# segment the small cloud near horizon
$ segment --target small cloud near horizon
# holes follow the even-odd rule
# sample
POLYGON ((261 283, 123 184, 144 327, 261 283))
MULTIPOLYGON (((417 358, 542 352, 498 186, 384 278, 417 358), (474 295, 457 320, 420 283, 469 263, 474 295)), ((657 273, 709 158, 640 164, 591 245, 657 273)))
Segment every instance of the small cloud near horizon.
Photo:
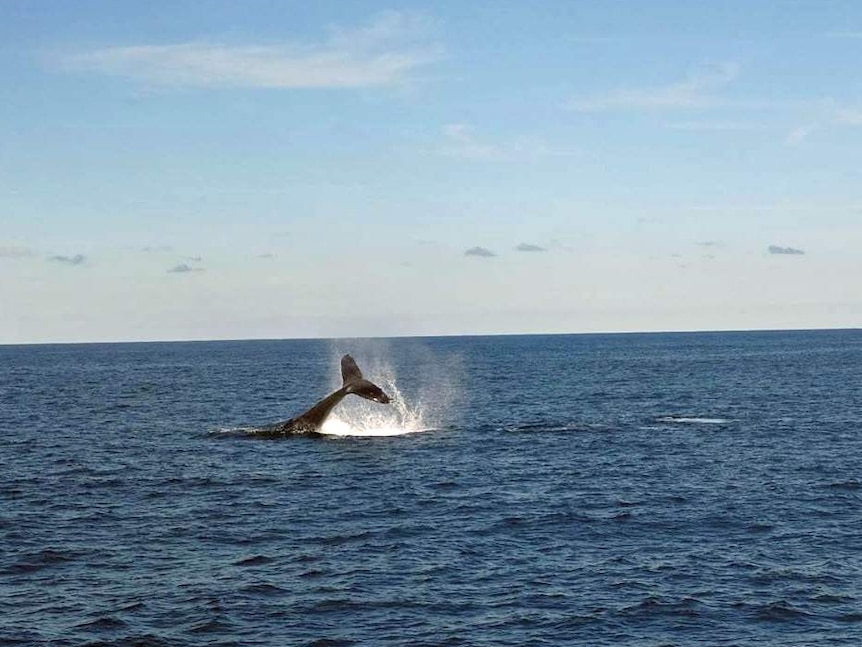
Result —
POLYGON ((194 272, 200 272, 204 270, 201 268, 194 268, 188 265, 189 264, 182 263, 166 271, 169 273, 175 273, 180 274, 194 272))
POLYGON ((806 251, 797 248, 774 245, 770 245, 768 248, 768 252, 773 255, 804 255, 806 251))
POLYGON ((466 256, 470 256, 484 258, 496 257, 498 255, 490 250, 484 247, 476 246, 465 251, 464 254, 466 256))
POLYGON ((33 251, 27 247, 16 245, 0 245, 0 258, 17 259, 31 257, 35 255, 33 251))
POLYGON ((82 254, 77 254, 73 256, 57 255, 50 256, 47 260, 71 266, 78 266, 83 265, 86 261, 86 257, 82 254))
POLYGON ((543 252, 547 251, 547 249, 538 245, 523 242, 518 245, 515 248, 516 251, 525 252, 543 252))

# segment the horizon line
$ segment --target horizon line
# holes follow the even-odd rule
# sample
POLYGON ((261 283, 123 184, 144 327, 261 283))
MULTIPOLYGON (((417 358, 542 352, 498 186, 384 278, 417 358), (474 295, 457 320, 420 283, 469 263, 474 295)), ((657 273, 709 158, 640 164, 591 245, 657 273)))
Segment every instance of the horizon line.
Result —
POLYGON ((248 337, 149 339, 134 339, 53 341, 0 342, 0 347, 33 346, 109 345, 195 343, 219 343, 305 341, 380 340, 434 339, 495 337, 564 336, 640 335, 697 334, 793 333, 816 332, 839 332, 862 331, 862 327, 819 327, 797 328, 770 328, 737 328, 646 330, 619 330, 568 332, 508 332, 486 333, 476 332, 468 333, 414 334, 379 336, 342 336, 320 337, 303 336, 291 337, 248 337))

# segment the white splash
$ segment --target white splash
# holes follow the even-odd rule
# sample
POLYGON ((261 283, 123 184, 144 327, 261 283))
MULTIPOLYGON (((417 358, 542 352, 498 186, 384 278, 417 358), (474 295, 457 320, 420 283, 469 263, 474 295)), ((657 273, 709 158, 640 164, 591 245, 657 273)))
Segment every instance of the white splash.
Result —
POLYGON ((452 415, 463 401, 463 388, 464 370, 461 356, 456 354, 439 354, 418 343, 400 344, 395 359, 390 342, 378 339, 352 340, 335 340, 331 347, 332 370, 330 387, 333 391, 341 386, 340 359, 347 352, 355 358, 365 377, 382 388, 391 397, 391 404, 385 405, 365 400, 352 395, 344 398, 324 423, 320 432, 331 437, 358 436, 396 436, 440 429, 451 421, 452 415), (396 367, 404 371, 403 380, 396 380, 396 367))
POLYGON ((357 436, 378 437, 402 435, 430 430, 431 428, 424 420, 422 408, 408 406, 394 382, 394 375, 390 369, 381 374, 374 375, 377 383, 391 398, 390 405, 382 405, 351 397, 349 403, 346 399, 325 421, 320 430, 322 434, 334 436, 357 436))

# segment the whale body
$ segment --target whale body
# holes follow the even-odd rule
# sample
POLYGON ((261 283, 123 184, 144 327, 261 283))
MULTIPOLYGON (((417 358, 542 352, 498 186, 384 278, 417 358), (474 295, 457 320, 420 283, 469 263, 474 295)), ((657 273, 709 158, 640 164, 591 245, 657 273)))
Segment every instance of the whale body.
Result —
POLYGON ((341 358, 341 369, 343 381, 342 387, 324 398, 302 414, 288 420, 259 428, 251 432, 256 436, 275 438, 296 435, 316 436, 321 434, 320 430, 324 422, 335 406, 339 404, 344 397, 350 394, 354 394, 366 399, 383 404, 387 404, 392 400, 380 387, 365 379, 353 358, 348 354, 341 358))

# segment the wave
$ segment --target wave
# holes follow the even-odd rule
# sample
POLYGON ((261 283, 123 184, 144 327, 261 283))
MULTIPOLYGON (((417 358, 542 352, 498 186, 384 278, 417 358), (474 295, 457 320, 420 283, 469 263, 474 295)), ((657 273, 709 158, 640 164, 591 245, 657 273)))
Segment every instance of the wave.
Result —
POLYGON ((538 432, 548 433, 559 432, 594 432, 615 431, 616 429, 610 426, 604 424, 590 423, 577 423, 535 422, 503 427, 498 429, 504 431, 517 433, 538 432))
POLYGON ((253 555, 251 556, 245 557, 234 562, 234 566, 256 566, 268 564, 272 562, 273 558, 263 555, 253 555))
POLYGON ((244 437, 250 437, 261 431, 261 427, 249 426, 237 426, 235 427, 223 427, 211 430, 207 432, 208 436, 221 438, 244 437))
POLYGON ((0 570, 1 574, 22 574, 31 573, 72 562, 78 558, 81 554, 68 550, 47 548, 39 551, 18 556, 18 561, 0 570))
POLYGON ((715 425, 724 425, 729 424, 734 421, 726 418, 714 417, 686 416, 664 416, 655 418, 655 422, 677 424, 692 424, 715 425))

